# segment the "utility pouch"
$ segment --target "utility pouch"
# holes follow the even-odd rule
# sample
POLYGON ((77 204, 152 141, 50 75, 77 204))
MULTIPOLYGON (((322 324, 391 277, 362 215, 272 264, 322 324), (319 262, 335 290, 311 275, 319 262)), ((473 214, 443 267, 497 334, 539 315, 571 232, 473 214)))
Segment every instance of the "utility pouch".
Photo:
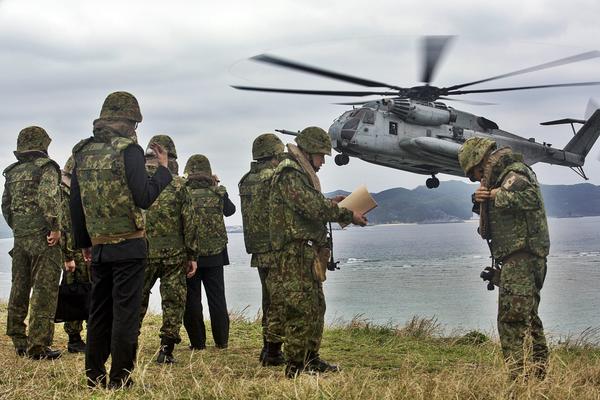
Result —
POLYGON ((330 249, 326 247, 321 247, 316 250, 316 257, 313 263, 313 272, 316 279, 320 282, 324 282, 326 279, 326 272, 331 253, 330 249))

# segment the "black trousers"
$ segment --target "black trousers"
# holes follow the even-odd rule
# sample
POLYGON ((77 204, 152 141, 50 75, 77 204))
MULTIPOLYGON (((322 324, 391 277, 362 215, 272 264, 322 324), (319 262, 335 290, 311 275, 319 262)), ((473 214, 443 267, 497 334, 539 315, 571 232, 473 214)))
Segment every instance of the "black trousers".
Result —
POLYGON ((186 305, 184 315, 184 326, 186 330, 192 346, 196 348, 204 348, 206 345, 206 336, 201 299, 201 288, 203 283, 206 291, 213 338, 216 346, 222 348, 227 347, 228 343, 229 329, 229 317, 226 304, 223 271, 223 266, 215 267, 199 267, 195 275, 191 278, 187 280, 187 292, 186 305))
POLYGON ((91 269, 92 277, 92 287, 90 305, 90 313, 87 325, 87 342, 85 358, 85 365, 88 382, 92 385, 97 382, 105 382, 106 378, 105 364, 110 354, 112 361, 110 376, 111 383, 119 384, 126 383, 129 376, 134 367, 137 348, 140 312, 144 279, 145 259, 132 259, 120 261, 110 262, 92 263, 91 269))

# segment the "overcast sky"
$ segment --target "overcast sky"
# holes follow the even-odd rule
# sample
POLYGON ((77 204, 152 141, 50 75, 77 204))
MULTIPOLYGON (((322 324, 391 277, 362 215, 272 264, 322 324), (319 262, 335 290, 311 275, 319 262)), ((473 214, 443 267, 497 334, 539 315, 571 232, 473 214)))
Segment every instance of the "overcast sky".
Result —
MULTIPOLYGON (((76 142, 91 135, 92 125, 108 92, 128 90, 139 99, 144 119, 137 132, 143 148, 152 135, 165 132, 175 138, 181 170, 190 154, 204 153, 238 205, 237 182, 249 167, 252 140, 259 134, 278 128, 297 130, 313 124, 326 128, 346 108, 331 104, 342 98, 241 92, 228 87, 232 84, 293 87, 317 89, 360 89, 351 85, 246 61, 248 57, 267 52, 322 67, 403 86, 419 85, 418 36, 432 33, 458 35, 440 65, 433 83, 442 86, 475 80, 591 50, 600 50, 600 4, 597 0, 551 1, 505 1, 494 3, 474 1, 312 1, 229 1, 225 2, 171 1, 59 1, 0 0, 0 161, 3 166, 13 162, 17 134, 24 126, 41 125, 53 139, 49 152, 62 166, 76 142)), ((565 117, 582 118, 589 97, 600 99, 600 86, 497 94, 470 95, 464 98, 500 103, 494 106, 452 105, 496 121, 503 129, 562 148, 572 136, 569 126, 541 127, 538 122, 565 117)), ((331 159, 320 173, 324 190, 353 189, 364 182, 374 192, 397 186, 412 188, 423 183, 426 177, 372 165, 353 158, 348 166, 336 167, 331 159)), ((476 88, 600 80, 600 58, 562 67, 485 84, 476 88)), ((582 181, 567 168, 537 164, 534 168, 543 184, 570 184, 582 181)), ((591 183, 600 184, 599 157, 600 142, 596 144, 585 164, 591 183)), ((228 224, 240 223, 239 215, 228 220, 228 224)), ((440 175, 441 180, 459 178, 440 175)))

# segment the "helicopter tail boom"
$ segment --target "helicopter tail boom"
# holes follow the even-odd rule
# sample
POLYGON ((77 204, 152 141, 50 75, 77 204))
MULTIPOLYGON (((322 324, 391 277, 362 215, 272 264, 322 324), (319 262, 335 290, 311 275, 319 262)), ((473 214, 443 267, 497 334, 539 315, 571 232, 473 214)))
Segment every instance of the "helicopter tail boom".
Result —
POLYGON ((600 135, 600 110, 596 110, 583 126, 565 147, 564 151, 576 154, 584 158, 585 158, 597 140, 600 135))

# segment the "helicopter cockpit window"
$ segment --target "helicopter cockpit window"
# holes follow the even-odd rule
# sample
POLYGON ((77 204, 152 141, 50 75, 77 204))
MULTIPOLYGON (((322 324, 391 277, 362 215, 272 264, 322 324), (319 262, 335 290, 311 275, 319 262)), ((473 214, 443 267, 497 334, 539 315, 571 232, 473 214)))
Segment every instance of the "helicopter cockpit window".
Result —
POLYGON ((367 124, 374 124, 375 122, 375 114, 373 110, 367 109, 363 109, 364 112, 363 115, 362 121, 367 124))
POLYGON ((375 122, 375 115, 374 111, 368 108, 359 108, 361 109, 357 109, 350 112, 349 117, 353 117, 358 119, 367 124, 374 124, 375 122))
POLYGON ((397 135, 398 133, 398 126, 397 122, 390 121, 389 124, 389 134, 393 135, 397 135))

